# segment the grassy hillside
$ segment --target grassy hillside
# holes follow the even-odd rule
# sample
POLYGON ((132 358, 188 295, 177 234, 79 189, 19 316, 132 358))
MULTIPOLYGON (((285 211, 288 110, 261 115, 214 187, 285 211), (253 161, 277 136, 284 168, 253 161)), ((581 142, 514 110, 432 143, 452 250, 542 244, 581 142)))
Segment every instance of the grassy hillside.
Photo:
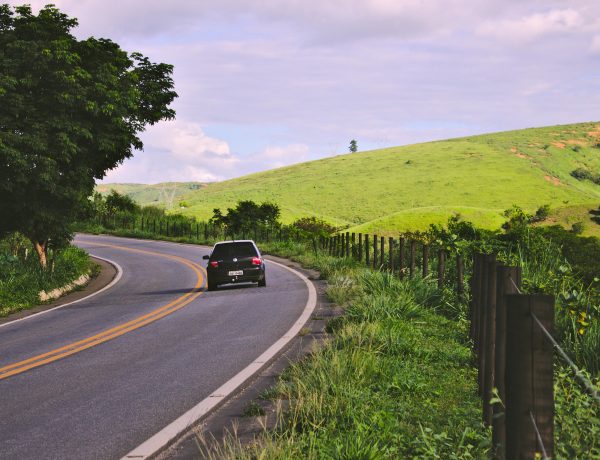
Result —
POLYGON ((544 204, 549 204, 554 208, 577 207, 583 211, 583 220, 588 209, 597 208, 600 203, 600 186, 590 181, 579 181, 569 174, 578 166, 600 172, 600 123, 583 123, 489 134, 343 155, 272 170, 209 185, 182 197, 191 206, 181 212, 201 218, 210 218, 213 208, 233 206, 240 199, 276 202, 282 207, 282 219, 287 222, 302 216, 315 215, 337 224, 355 227, 371 232, 386 232, 408 227, 415 229, 425 228, 432 222, 443 220, 453 212, 459 212, 480 225, 492 227, 503 221, 499 213, 513 204, 532 211, 544 204))
POLYGON ((207 184, 202 183, 193 182, 173 182, 169 183, 147 184, 121 183, 98 184, 95 189, 102 194, 108 194, 113 189, 122 194, 128 195, 137 202, 142 205, 155 205, 164 207, 168 209, 179 206, 182 196, 193 191, 199 190, 207 184))

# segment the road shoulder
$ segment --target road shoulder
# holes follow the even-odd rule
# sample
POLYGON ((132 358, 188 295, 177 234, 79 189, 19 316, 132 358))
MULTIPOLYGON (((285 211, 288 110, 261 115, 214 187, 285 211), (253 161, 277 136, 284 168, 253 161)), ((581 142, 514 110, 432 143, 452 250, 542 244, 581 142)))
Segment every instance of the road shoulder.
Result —
POLYGON ((98 275, 93 278, 86 284, 80 288, 77 288, 69 293, 51 302, 46 303, 13 313, 0 319, 0 325, 25 318, 32 315, 36 314, 70 303, 80 300, 102 289, 111 283, 118 273, 117 268, 107 261, 91 256, 95 263, 100 266, 100 271, 98 275))

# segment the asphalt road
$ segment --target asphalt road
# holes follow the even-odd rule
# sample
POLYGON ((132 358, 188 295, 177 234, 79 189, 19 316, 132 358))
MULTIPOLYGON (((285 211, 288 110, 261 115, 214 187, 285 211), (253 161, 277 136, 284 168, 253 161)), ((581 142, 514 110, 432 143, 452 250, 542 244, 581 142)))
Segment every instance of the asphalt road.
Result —
POLYGON ((76 244, 93 254, 117 262, 123 269, 122 278, 116 285, 92 298, 63 308, 0 327, 0 459, 119 459, 199 402, 249 364, 287 331, 304 310, 309 291, 302 280, 283 268, 267 262, 267 288, 239 287, 204 293, 204 272, 199 267, 206 248, 112 237, 81 235, 76 238, 76 244))

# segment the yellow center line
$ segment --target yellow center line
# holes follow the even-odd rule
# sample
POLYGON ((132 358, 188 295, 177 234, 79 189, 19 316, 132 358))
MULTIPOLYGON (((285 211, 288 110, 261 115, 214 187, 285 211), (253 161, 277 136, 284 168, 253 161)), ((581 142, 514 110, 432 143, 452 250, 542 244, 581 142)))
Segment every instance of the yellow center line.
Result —
POLYGON ((97 245, 132 252, 148 254, 175 260, 191 268, 197 276, 196 284, 192 291, 157 309, 127 322, 111 328, 89 337, 36 356, 0 368, 0 380, 26 371, 33 368, 55 361, 105 342, 158 320, 182 308, 200 296, 203 291, 198 291, 204 283, 205 278, 202 267, 182 257, 156 252, 113 245, 93 242, 97 245))

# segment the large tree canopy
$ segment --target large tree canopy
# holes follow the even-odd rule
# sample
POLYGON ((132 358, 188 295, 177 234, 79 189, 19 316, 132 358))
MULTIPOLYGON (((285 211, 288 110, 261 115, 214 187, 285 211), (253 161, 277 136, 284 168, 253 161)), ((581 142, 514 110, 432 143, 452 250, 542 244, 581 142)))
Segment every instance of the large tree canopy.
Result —
POLYGON ((0 234, 19 230, 32 241, 44 266, 47 243, 61 243, 69 237, 68 227, 85 205, 93 190, 95 182, 143 146, 138 134, 149 124, 175 117, 175 112, 168 106, 177 95, 173 90, 172 65, 153 63, 139 53, 128 54, 111 40, 91 38, 78 41, 70 32, 78 23, 50 4, 34 15, 29 6, 12 7, 0 4, 0 234))

